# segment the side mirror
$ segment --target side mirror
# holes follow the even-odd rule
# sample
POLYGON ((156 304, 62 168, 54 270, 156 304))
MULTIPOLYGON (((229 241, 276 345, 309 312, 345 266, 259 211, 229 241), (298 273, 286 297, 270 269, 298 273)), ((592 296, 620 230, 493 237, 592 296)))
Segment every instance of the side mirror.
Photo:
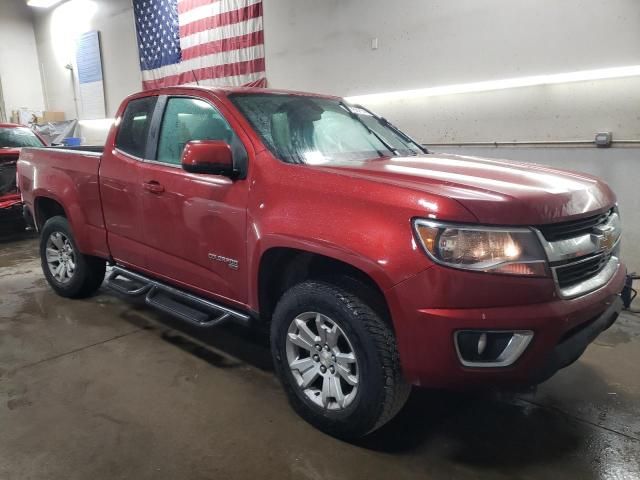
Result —
POLYGON ((232 178, 236 176, 231 148, 226 142, 214 140, 198 140, 188 142, 183 151, 181 162, 183 169, 188 172, 228 176, 232 178))

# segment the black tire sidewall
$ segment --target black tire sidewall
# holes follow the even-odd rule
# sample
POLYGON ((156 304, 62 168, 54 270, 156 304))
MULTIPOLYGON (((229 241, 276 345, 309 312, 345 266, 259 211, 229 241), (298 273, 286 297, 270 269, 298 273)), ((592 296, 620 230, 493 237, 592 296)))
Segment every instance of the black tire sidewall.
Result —
MULTIPOLYGON (((362 436, 372 429, 382 414, 384 401, 384 381, 383 368, 375 343, 364 324, 342 298, 336 288, 322 282, 313 282, 309 281, 294 287, 283 296, 274 313, 271 330, 272 352, 276 371, 296 412, 317 428, 338 437, 351 438, 362 436), (357 358, 359 373, 359 389, 354 402, 345 409, 334 411, 322 409, 308 399, 298 386, 288 365, 286 354, 286 338, 290 323, 300 314, 306 312, 318 312, 326 315, 343 329, 349 340, 357 358)), ((371 310, 368 314, 374 314, 371 310)))
POLYGON ((40 240, 40 253, 42 269, 47 281, 53 290, 60 295, 66 297, 75 297, 80 295, 84 288, 87 278, 89 274, 88 267, 85 257, 79 251, 69 224, 66 218, 60 216, 56 216, 49 219, 42 228, 40 240), (46 246, 49 238, 54 232, 59 232, 65 235, 71 244, 74 252, 76 267, 72 279, 67 283, 58 282, 50 271, 46 259, 46 246))

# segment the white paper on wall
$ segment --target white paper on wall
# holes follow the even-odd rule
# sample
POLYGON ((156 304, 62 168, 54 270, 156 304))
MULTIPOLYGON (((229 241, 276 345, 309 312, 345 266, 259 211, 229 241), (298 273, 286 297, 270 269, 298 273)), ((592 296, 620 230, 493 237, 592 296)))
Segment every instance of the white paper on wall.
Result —
POLYGON ((84 120, 102 119, 106 116, 103 78, 99 32, 97 31, 92 31, 82 34, 78 41, 76 53, 76 63, 79 86, 80 118, 84 120))

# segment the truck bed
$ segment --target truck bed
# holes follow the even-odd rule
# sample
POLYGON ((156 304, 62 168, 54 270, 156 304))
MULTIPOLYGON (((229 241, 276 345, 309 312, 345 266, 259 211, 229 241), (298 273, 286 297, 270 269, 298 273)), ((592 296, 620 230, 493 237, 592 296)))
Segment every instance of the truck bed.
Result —
POLYGON ((96 255, 108 255, 100 195, 99 178, 99 169, 103 147, 93 146, 82 146, 80 147, 56 147, 26 148, 22 149, 18 163, 18 183, 24 201, 29 210, 35 214, 35 220, 38 224, 38 206, 35 201, 64 206, 65 213, 77 235, 76 240, 81 251, 96 255))
POLYGON ((82 146, 60 146, 42 147, 43 149, 56 150, 64 150, 78 152, 103 153, 104 149, 104 146, 98 145, 84 145, 82 146))

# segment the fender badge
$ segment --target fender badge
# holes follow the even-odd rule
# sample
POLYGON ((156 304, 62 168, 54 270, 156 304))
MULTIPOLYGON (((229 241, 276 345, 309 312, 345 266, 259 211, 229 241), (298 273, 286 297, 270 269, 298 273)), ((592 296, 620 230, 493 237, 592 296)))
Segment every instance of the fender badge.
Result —
POLYGON ((226 257, 212 253, 208 253, 208 257, 210 260, 219 262, 227 264, 227 265, 230 269, 237 270, 239 269, 239 264, 238 260, 226 257))

